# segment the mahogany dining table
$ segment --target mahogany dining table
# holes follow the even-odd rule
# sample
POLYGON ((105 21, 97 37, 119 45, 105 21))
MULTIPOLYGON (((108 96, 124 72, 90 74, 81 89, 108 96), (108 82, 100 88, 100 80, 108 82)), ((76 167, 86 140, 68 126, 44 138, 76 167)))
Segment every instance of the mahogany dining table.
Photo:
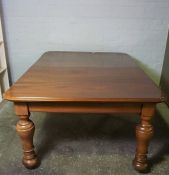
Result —
POLYGON ((33 138, 35 127, 33 122, 29 118, 31 112, 82 113, 123 113, 124 115, 128 113, 140 114, 140 121, 136 128, 136 150, 135 157, 133 161, 133 165, 136 170, 140 172, 146 171, 148 166, 147 155, 149 142, 153 134, 152 118, 154 113, 156 104, 164 100, 164 96, 160 89, 153 82, 136 63, 132 57, 127 54, 121 53, 108 53, 98 52, 94 53, 90 52, 70 52, 50 51, 43 54, 38 61, 29 68, 28 71, 7 90, 4 95, 4 99, 14 102, 15 112, 19 119, 16 128, 18 134, 22 142, 23 148, 23 163, 28 169, 36 168, 38 164, 38 159, 34 149, 33 138))

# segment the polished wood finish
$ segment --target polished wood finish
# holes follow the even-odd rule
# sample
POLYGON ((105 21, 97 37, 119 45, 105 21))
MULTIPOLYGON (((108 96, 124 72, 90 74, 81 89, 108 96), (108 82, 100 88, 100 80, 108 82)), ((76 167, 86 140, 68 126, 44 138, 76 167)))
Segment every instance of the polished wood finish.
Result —
POLYGON ((90 103, 78 102, 72 103, 68 102, 52 103, 43 103, 31 102, 33 103, 29 103, 29 110, 37 112, 37 111, 42 112, 55 112, 74 113, 140 113, 142 108, 141 109, 142 105, 140 103, 136 104, 134 103, 127 103, 129 104, 123 103, 119 103, 121 104, 115 103, 90 103))
POLYGON ((139 67, 138 67, 130 56, 126 54, 110 53, 94 53, 60 52, 47 52, 12 86, 10 90, 5 93, 5 99, 15 101, 23 101, 27 102, 38 101, 48 101, 52 102, 61 101, 77 102, 81 101, 88 102, 92 101, 101 102, 161 102, 161 92, 139 67))
POLYGON ((136 153, 134 161, 134 165, 135 169, 141 172, 144 172, 148 167, 147 157, 148 149, 149 142, 151 138, 153 135, 153 127, 151 123, 152 118, 154 114, 155 109, 155 105, 153 104, 144 104, 143 108, 142 109, 140 123, 136 128, 136 134, 137 140, 136 153))
POLYGON ((23 157, 23 163, 25 166, 26 167, 30 169, 36 168, 38 164, 37 157, 35 151, 34 152, 33 137, 35 128, 34 124, 29 118, 29 112, 26 104, 19 103, 15 103, 15 111, 19 118, 19 120, 17 123, 16 128, 17 132, 21 139, 22 143, 24 156, 23 157))
POLYGON ((148 144, 153 132, 151 121, 156 103, 161 102, 164 98, 160 90, 146 75, 136 64, 132 58, 129 55, 120 53, 96 53, 74 52, 53 52, 46 52, 5 94, 3 98, 14 102, 16 115, 18 115, 20 119, 17 125, 17 131, 21 138, 23 144, 24 154, 23 163, 28 168, 32 168, 37 166, 37 158, 33 148, 33 142, 34 124, 29 118, 29 113, 38 111, 45 112, 62 112, 66 113, 70 112, 79 113, 136 113, 141 115, 141 120, 139 125, 136 130, 137 144, 136 154, 133 163, 136 170, 141 171, 145 171, 147 168, 147 156, 148 144))

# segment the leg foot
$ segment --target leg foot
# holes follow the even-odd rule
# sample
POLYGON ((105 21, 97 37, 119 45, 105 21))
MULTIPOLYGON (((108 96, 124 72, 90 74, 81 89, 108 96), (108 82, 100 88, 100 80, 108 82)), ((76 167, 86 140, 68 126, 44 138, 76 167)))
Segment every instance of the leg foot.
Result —
POLYGON ((133 161, 133 165, 136 171, 137 170, 139 172, 146 172, 148 170, 148 166, 147 159, 144 163, 142 162, 137 161, 139 160, 134 159, 133 161))
POLYGON ((35 157, 31 159, 27 159, 23 158, 22 162, 25 167, 29 169, 33 169, 38 167, 38 161, 36 155, 35 157))

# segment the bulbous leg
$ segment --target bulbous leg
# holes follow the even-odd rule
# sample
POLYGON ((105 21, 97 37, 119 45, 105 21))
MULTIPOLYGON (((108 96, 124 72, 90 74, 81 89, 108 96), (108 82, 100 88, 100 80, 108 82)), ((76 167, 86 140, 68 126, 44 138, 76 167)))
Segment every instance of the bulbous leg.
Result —
POLYGON ((34 150, 33 139, 34 132, 35 128, 34 123, 29 119, 29 115, 23 115, 18 117, 20 118, 20 119, 17 124, 16 128, 17 132, 21 139, 23 148, 23 163, 26 168, 32 169, 37 167, 38 163, 36 154, 34 150))
POLYGON ((154 112, 154 105, 149 104, 145 104, 142 109, 141 120, 140 124, 136 127, 136 136, 137 140, 136 151, 135 158, 133 162, 133 165, 136 170, 140 172, 144 172, 147 171, 148 167, 147 155, 148 151, 149 142, 151 138, 153 135, 153 127, 151 123, 151 120, 153 116, 154 112))

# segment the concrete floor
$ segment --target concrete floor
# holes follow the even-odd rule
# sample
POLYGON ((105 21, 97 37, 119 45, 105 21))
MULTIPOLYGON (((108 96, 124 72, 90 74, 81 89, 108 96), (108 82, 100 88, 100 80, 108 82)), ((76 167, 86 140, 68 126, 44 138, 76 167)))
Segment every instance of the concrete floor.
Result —
MULTIPOLYGON (((22 152, 19 138, 15 131, 15 127, 17 120, 14 113, 12 104, 8 102, 1 106, 0 113, 0 175, 27 175, 31 174, 44 175, 105 175, 130 175, 139 174, 132 167, 132 161, 135 151, 135 123, 138 123, 138 116, 134 115, 128 116, 124 115, 124 116, 97 114, 66 114, 44 113, 32 113, 31 118, 35 122, 36 130, 34 140, 35 146, 42 164, 36 170, 28 170, 24 168, 21 162, 22 152)), ((165 104, 161 104, 157 106, 161 115, 157 112, 154 120, 155 134, 150 145, 149 155, 150 159, 150 171, 148 174, 169 175, 169 113, 165 104)))

